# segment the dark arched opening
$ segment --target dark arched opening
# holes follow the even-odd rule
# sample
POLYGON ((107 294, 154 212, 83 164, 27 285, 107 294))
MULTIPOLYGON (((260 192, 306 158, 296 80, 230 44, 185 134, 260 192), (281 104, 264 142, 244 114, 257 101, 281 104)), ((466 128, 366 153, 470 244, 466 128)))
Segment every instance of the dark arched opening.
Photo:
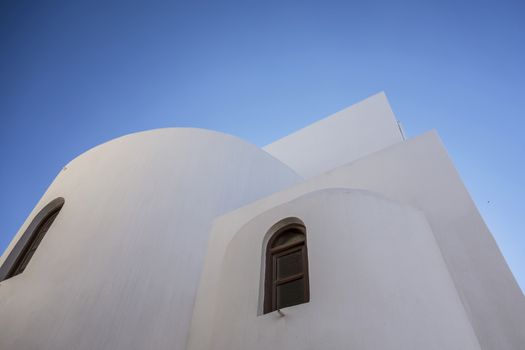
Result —
POLYGON ((49 229, 65 202, 64 198, 59 197, 49 203, 37 214, 11 251, 4 263, 0 269, 0 281, 4 280, 17 275, 23 272, 27 266, 38 246, 49 229))
POLYGON ((309 302, 309 296, 308 258, 306 240, 306 230, 304 225, 297 223, 291 223, 277 230, 271 237, 267 243, 266 251, 264 313, 268 313, 283 308, 299 304, 309 302))

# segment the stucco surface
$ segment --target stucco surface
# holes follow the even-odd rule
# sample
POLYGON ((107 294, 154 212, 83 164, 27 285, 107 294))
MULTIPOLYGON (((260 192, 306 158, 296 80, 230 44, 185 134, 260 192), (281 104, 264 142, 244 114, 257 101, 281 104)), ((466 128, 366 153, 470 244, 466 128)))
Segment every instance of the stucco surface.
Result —
POLYGON ((276 206, 315 190, 333 187, 344 187, 368 190, 421 210, 425 214, 463 305, 483 350, 522 350, 525 344, 525 301, 522 293, 489 231, 484 223, 436 133, 430 132, 416 138, 397 144, 263 199, 227 214, 216 220, 199 289, 193 320, 194 325, 190 339, 190 350, 205 349, 206 340, 201 336, 194 335, 197 330, 205 326, 216 302, 216 294, 220 284, 219 276, 226 250, 237 231, 254 217, 276 206))
POLYGON ((125 136, 94 148, 67 164, 43 196, 0 259, 1 264, 34 217, 46 204, 58 197, 65 197, 65 204, 24 272, 0 283, 0 349, 18 350, 107 349, 169 349, 188 350, 281 348, 300 349, 449 349, 522 350, 525 346, 525 299, 435 132, 404 141, 384 94, 379 94, 267 146, 264 151, 235 137, 200 129, 161 129, 125 136), (311 303, 288 308, 286 316, 279 319, 275 313, 257 317, 261 298, 262 238, 266 230, 285 216, 297 216, 304 220, 308 230, 311 271, 311 303))
POLYGON ((372 350, 381 349, 404 350, 435 349, 480 350, 479 345, 430 227, 422 212, 369 192, 347 189, 328 189, 313 192, 271 209, 251 220, 237 232, 228 247, 221 272, 214 321, 209 349, 223 350, 236 349, 347 349, 372 350), (297 217, 306 225, 310 278, 310 302, 283 309, 284 317, 275 312, 258 316, 257 311, 264 271, 260 269, 264 260, 263 238, 272 225, 287 217, 297 217))
POLYGON ((234 137, 210 131, 194 129, 161 129, 126 136, 94 148, 69 163, 60 173, 39 202, 3 256, 2 261, 31 220, 48 202, 59 196, 65 198, 65 204, 24 272, 0 283, 0 349, 18 350, 125 349, 185 349, 196 291, 213 218, 298 182, 302 179, 286 166, 256 147, 234 137))
POLYGON ((379 93, 293 133, 264 147, 264 150, 288 165, 298 173, 305 178, 311 178, 404 140, 392 110, 384 93, 379 93))

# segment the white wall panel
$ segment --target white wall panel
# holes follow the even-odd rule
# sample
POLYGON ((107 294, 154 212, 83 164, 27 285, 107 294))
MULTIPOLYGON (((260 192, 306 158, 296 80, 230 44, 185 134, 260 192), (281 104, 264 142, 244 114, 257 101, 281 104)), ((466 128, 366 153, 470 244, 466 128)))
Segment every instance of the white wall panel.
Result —
POLYGON ((335 187, 342 187, 368 190, 419 209, 423 211, 430 225, 471 323, 483 350, 522 350, 525 344, 525 299, 488 229, 484 223, 436 133, 431 132, 410 140, 397 144, 300 184, 282 192, 273 195, 227 214, 217 219, 199 289, 199 296, 194 313, 194 325, 190 345, 191 350, 207 349, 203 335, 193 337, 194 333, 203 328, 213 311, 221 270, 225 252, 234 235, 242 226, 261 213, 304 194, 319 189, 335 187))
POLYGON ((212 340, 209 349, 221 350, 240 349, 297 349, 418 350, 422 349, 479 350, 479 345, 430 227, 422 212, 364 191, 341 189, 330 189, 313 192, 271 209, 253 219, 237 232, 228 247, 221 272, 212 340), (274 312, 258 317, 257 306, 260 290, 261 261, 264 255, 263 238, 272 225, 287 217, 297 217, 305 223, 307 237, 310 289, 310 302, 282 309, 284 317, 274 312))
POLYGON ((264 147, 265 150, 292 168, 305 178, 310 178, 338 167, 404 140, 395 117, 384 93, 379 93, 330 116, 310 125, 264 147))

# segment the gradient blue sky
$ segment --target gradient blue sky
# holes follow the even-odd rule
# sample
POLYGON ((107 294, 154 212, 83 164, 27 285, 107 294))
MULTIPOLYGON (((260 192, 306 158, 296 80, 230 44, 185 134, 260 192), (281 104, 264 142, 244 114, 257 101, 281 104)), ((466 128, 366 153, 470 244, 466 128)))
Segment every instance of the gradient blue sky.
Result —
POLYGON ((525 6, 523 1, 209 1, 50 1, 2 0, 0 6, 0 251, 4 250, 57 173, 70 160, 93 146, 122 135, 151 128, 187 126, 213 129, 233 134, 261 146, 378 92, 385 91, 409 138, 431 129, 437 129, 468 188, 519 283, 525 290, 525 237, 523 233, 525 186, 525 97, 525 6))

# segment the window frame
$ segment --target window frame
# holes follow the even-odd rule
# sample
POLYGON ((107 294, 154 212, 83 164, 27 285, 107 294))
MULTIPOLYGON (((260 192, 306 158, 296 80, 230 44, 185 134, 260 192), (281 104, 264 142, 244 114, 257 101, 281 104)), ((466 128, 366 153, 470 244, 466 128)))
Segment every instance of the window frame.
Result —
POLYGON ((57 217, 65 202, 64 198, 58 197, 49 203, 36 215, 22 235, 20 237, 15 245, 0 268, 0 281, 6 280, 23 272, 31 260, 39 245, 57 217), (46 231, 42 232, 42 228, 48 223, 46 231))
POLYGON ((292 223, 282 227, 272 234, 266 246, 265 280, 264 297, 263 314, 269 313, 280 309, 277 298, 277 290, 278 286, 302 279, 304 284, 302 301, 296 304, 285 306, 287 307, 309 302, 310 298, 308 264, 308 255, 307 246, 306 229, 303 224, 296 223, 292 223), (279 278, 277 268, 277 259, 281 257, 295 252, 300 250, 302 259, 302 272, 289 276, 283 278, 279 278), (302 240, 274 247, 275 241, 281 236, 292 230, 298 232, 303 236, 302 240))

